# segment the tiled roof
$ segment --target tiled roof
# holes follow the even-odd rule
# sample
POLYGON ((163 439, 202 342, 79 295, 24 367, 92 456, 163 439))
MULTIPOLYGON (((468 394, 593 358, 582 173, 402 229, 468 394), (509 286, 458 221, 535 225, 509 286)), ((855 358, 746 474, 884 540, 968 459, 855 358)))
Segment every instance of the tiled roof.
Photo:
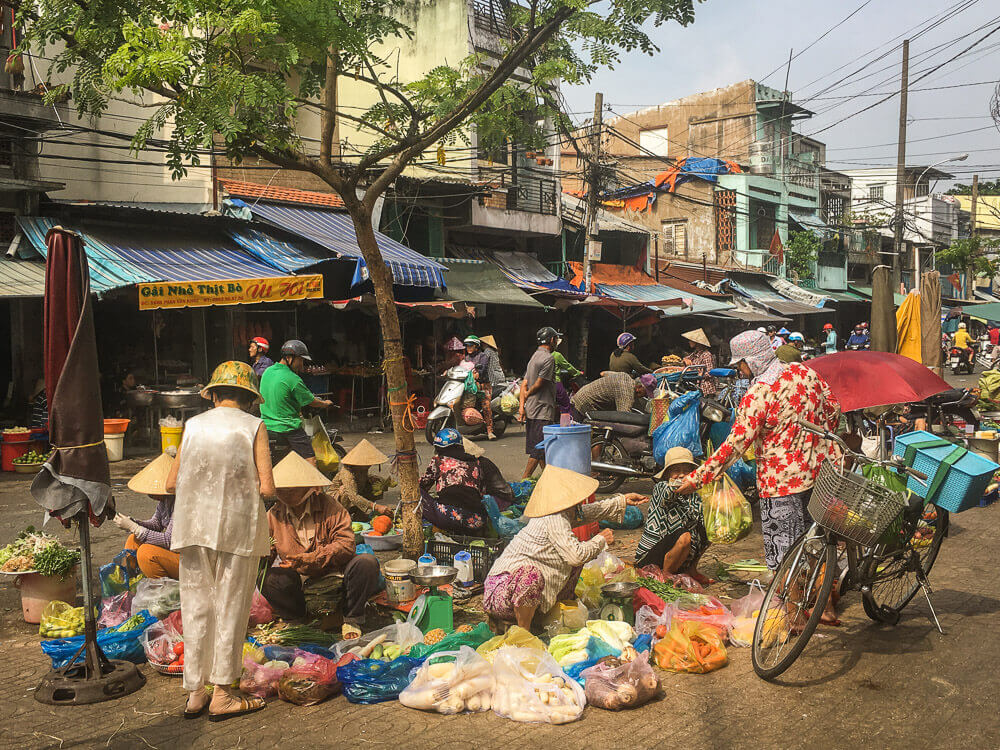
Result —
POLYGON ((327 193, 308 191, 226 179, 220 179, 219 183, 229 195, 242 198, 250 198, 287 203, 303 204, 315 206, 339 208, 344 209, 345 205, 340 196, 335 193, 327 193))

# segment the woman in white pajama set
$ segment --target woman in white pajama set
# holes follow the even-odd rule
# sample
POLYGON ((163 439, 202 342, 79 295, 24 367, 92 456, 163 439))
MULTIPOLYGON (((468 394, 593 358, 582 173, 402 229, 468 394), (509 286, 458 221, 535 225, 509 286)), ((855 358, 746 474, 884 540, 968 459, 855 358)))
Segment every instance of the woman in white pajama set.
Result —
POLYGON ((194 718, 209 708, 211 721, 217 721, 263 709, 263 700, 242 695, 230 686, 241 677, 242 654, 259 560, 269 552, 267 516, 261 497, 275 494, 266 431, 261 420, 246 411, 260 398, 255 374, 245 363, 225 362, 218 367, 201 395, 212 400, 215 408, 187 420, 180 449, 167 484, 177 486, 171 547, 180 554, 180 587, 182 620, 185 636, 184 688, 190 693, 184 716, 194 718), (210 698, 205 688, 207 683, 216 686, 210 698))

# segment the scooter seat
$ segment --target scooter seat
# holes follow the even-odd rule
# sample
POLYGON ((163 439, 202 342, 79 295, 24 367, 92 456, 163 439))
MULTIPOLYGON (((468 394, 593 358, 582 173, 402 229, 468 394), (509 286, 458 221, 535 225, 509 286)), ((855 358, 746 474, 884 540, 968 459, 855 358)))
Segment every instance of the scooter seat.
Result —
POLYGON ((591 421, 627 425, 641 427, 648 429, 650 421, 650 415, 632 412, 608 411, 594 411, 588 413, 587 416, 591 421))
POLYGON ((736 370, 729 368, 714 368, 709 371, 709 375, 713 377, 725 378, 732 377, 736 375, 736 370))

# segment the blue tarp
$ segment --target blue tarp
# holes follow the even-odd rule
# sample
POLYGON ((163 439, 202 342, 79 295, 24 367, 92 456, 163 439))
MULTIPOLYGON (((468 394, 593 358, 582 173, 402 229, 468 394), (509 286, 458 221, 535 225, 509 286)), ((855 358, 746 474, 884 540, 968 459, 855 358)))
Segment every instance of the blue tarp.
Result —
POLYGON ((659 191, 671 192, 679 185, 694 179, 701 179, 714 184, 718 181, 718 176, 742 171, 735 163, 727 160, 708 157, 686 157, 651 180, 636 185, 622 188, 602 195, 602 200, 618 200, 645 195, 659 191))
POLYGON ((692 307, 671 306, 656 308, 669 317, 698 313, 704 313, 725 310, 732 308, 731 304, 702 297, 680 291, 668 286, 658 284, 646 285, 612 284, 597 283, 594 288, 599 295, 625 301, 656 301, 680 299, 687 299, 692 301, 692 307))

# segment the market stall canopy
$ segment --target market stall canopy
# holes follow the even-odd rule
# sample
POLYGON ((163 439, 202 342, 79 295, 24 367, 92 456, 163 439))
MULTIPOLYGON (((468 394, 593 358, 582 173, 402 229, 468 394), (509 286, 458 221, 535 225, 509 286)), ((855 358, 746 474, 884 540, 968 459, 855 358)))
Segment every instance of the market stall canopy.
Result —
MULTIPOLYGON (((467 317, 475 317, 475 308, 460 301, 437 300, 429 301, 403 302, 396 300, 395 305, 402 309, 413 310, 429 320, 434 320, 444 317, 456 319, 461 319, 467 317)), ((364 294, 352 298, 326 301, 330 306, 338 310, 362 310, 367 311, 374 315, 378 313, 374 294, 364 294)))
MULTIPOLYGON (((689 314, 714 312, 732 308, 732 304, 716 299, 711 299, 680 291, 670 286, 658 283, 652 277, 633 267, 599 263, 592 263, 591 268, 591 277, 595 293, 618 301, 642 303, 659 311, 667 317, 675 317, 689 314)), ((573 274, 572 285, 582 288, 584 280, 582 263, 571 261, 568 265, 573 274)))
MULTIPOLYGON (((850 291, 858 295, 858 298, 864 301, 870 301, 872 298, 872 287, 862 286, 852 284, 848 286, 850 291)), ((893 296, 893 301, 896 306, 901 305, 905 299, 905 295, 894 293, 893 296)))
POLYGON ((1000 303, 986 303, 971 308, 968 312, 969 316, 974 319, 983 322, 996 322, 1000 323, 1000 303))
POLYGON ((508 278, 495 264, 484 261, 465 259, 442 259, 441 262, 449 269, 447 292, 443 295, 443 299, 480 304, 491 304, 543 308, 542 304, 513 284, 508 278))
POLYGON ((45 264, 36 261, 24 260, 14 260, 0 255, 0 298, 6 299, 21 298, 38 298, 44 296, 45 276, 45 264))
POLYGON ((459 246, 448 246, 448 253, 454 257, 487 261, 495 264, 508 279, 518 287, 531 293, 546 292, 568 297, 582 298, 588 296, 571 285, 569 281, 557 275, 548 269, 536 258, 526 253, 512 251, 492 250, 459 246))
POLYGON ((817 308, 824 307, 831 299, 826 296, 819 290, 813 291, 797 285, 783 278, 777 277, 769 277, 767 280, 771 288, 775 290, 778 294, 791 300, 817 308))
MULTIPOLYGON (((311 241, 335 254, 335 257, 347 257, 356 259, 357 267, 352 285, 357 285, 368 280, 368 270, 359 247, 352 219, 346 213, 309 207, 295 207, 284 205, 257 202, 248 207, 256 218, 311 241)), ((375 236, 381 254, 392 274, 394 284, 419 287, 446 287, 444 273, 447 268, 398 242, 387 235, 376 231, 375 236)))
POLYGON ((730 277, 727 282, 728 287, 734 292, 783 316, 791 316, 821 314, 831 315, 832 310, 824 308, 818 308, 813 305, 790 299, 776 292, 767 282, 774 277, 759 277, 743 275, 739 275, 737 279, 730 277))
POLYGON ((739 298, 735 298, 731 309, 719 312, 719 315, 752 324, 771 323, 785 323, 792 322, 790 318, 777 315, 768 312, 762 307, 758 306, 739 298))
POLYGON ((845 351, 808 360, 805 364, 819 374, 828 384, 840 403, 843 412, 889 405, 918 402, 952 388, 949 384, 918 362, 906 357, 891 353, 871 351, 845 351))

